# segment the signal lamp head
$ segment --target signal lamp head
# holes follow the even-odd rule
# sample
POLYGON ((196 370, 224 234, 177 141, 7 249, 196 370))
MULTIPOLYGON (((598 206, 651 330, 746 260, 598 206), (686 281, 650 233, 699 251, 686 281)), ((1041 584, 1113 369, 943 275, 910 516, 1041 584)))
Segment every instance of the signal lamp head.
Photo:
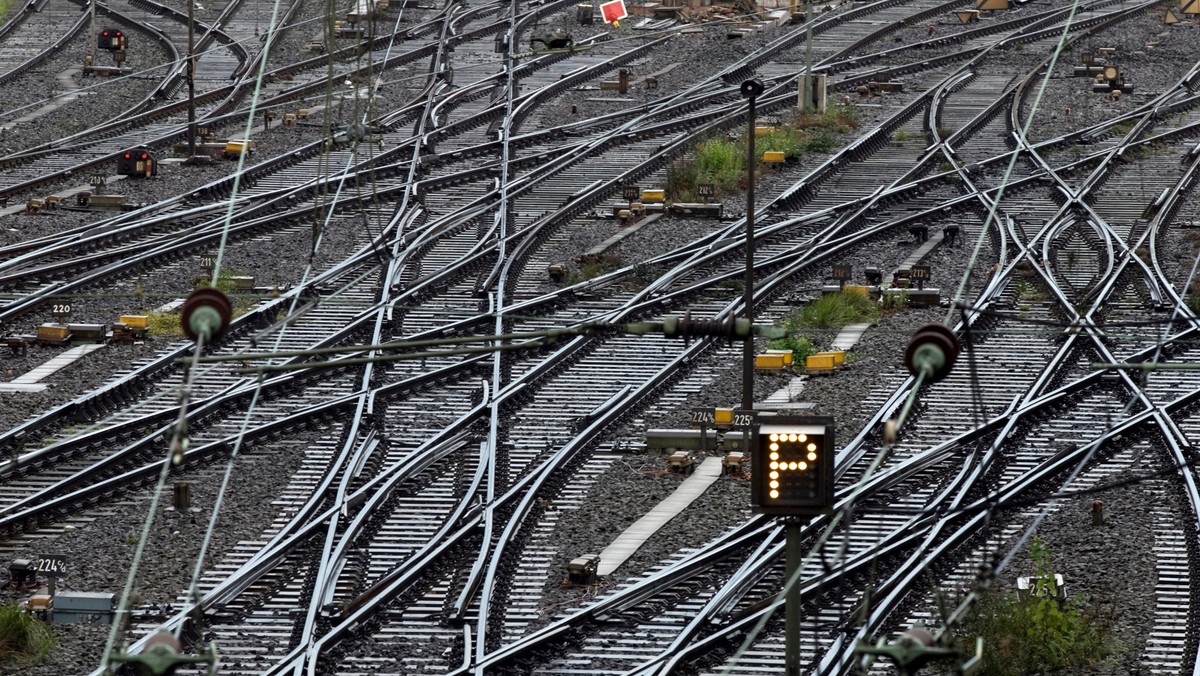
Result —
POLYGON ((752 504, 756 512, 778 516, 810 516, 826 512, 832 507, 834 494, 833 465, 833 419, 828 417, 813 417, 777 416, 759 427, 754 445, 752 497, 752 504))

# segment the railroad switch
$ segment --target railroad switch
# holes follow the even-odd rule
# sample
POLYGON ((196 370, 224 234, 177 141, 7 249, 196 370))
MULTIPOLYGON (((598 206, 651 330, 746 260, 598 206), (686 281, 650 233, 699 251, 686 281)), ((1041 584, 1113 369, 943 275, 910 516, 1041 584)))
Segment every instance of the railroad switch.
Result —
POLYGON ((14 356, 26 356, 28 345, 36 340, 34 336, 24 335, 10 336, 5 338, 6 343, 13 355, 14 356))
POLYGON ((943 230, 943 243, 948 246, 954 246, 957 242, 960 233, 960 229, 958 225, 951 224, 944 227, 943 230))

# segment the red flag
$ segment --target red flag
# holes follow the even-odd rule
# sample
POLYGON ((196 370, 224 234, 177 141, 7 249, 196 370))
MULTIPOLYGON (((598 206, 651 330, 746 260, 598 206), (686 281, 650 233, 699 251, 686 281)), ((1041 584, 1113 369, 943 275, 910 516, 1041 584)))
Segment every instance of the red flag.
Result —
POLYGON ((603 19, 607 23, 614 23, 628 16, 625 5, 624 0, 613 0, 610 2, 602 3, 600 7, 603 19))

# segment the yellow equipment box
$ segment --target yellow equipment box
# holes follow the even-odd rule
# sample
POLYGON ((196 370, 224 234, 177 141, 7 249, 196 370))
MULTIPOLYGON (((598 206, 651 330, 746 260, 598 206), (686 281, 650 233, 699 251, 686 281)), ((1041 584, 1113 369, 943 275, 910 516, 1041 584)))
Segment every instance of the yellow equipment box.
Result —
POLYGON ((250 152, 254 150, 255 146, 255 142, 252 140, 246 139, 248 140, 230 140, 226 142, 225 149, 226 154, 231 155, 239 155, 245 152, 250 152))
POLYGON ((728 427, 732 425, 733 421, 733 409, 727 408, 714 408, 714 427, 728 427))
POLYGON ((68 326, 61 324, 46 323, 39 326, 37 330, 36 340, 38 343, 59 344, 66 342, 69 338, 70 334, 68 326))
POLYGON ((829 356, 833 358, 835 366, 840 366, 844 364, 845 357, 845 353, 841 351, 828 351, 819 353, 814 356, 829 356))
POLYGON ((233 285, 233 290, 244 291, 253 290, 255 283, 255 276, 233 276, 229 278, 233 285))
POLYGON ((793 350, 787 349, 788 350, 776 349, 768 349, 765 354, 772 355, 777 354, 783 356, 785 366, 789 366, 793 364, 794 359, 793 350))
POLYGON ((755 367, 759 369, 770 370, 779 370, 784 368, 784 357, 780 354, 760 354, 755 356, 755 367))
POLYGON ((661 202, 665 200, 665 190, 661 189, 647 189, 642 191, 641 198, 643 202, 661 202))
POLYGON ((828 352, 823 354, 811 355, 806 358, 806 368, 810 371, 830 371, 834 370, 836 366, 835 357, 828 352))
POLYGON ((848 284, 842 287, 841 291, 847 294, 860 296, 864 298, 869 297, 869 291, 868 287, 859 285, 852 285, 848 284))
POLYGON ((119 317, 119 322, 124 324, 131 329, 138 330, 145 330, 148 326, 149 317, 145 315, 123 315, 119 317))
POLYGON ((762 161, 766 163, 783 163, 785 160, 785 153, 781 151, 767 151, 763 153, 762 161))
POLYGON ((755 134, 756 136, 770 133, 776 131, 776 128, 773 126, 755 126, 755 134))

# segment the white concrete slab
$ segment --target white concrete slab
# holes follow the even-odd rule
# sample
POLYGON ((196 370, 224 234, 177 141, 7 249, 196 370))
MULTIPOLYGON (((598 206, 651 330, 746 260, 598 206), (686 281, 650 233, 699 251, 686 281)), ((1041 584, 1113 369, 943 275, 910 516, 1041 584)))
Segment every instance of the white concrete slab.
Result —
POLYGON ((184 298, 179 298, 162 305, 155 309, 157 312, 164 313, 173 312, 180 309, 187 300, 184 298))
MULTIPOLYGON (((46 104, 0 127, 0 129, 7 131, 21 124, 30 122, 48 114, 83 96, 95 95, 96 91, 81 87, 76 87, 73 77, 82 71, 82 67, 75 66, 59 73, 56 78, 63 91, 52 96, 46 104)), ((94 86, 89 83, 88 87, 94 86)))
POLYGON ((29 384, 19 384, 18 383, 0 383, 0 393, 21 393, 42 392, 49 388, 48 384, 35 383, 29 384))
POLYGON ((102 344, 86 344, 73 347, 7 383, 0 383, 0 392, 40 392, 46 390, 48 385, 40 383, 40 381, 90 353, 106 346, 102 344))
POLYGON ((857 343, 863 334, 872 324, 866 323, 859 323, 845 326, 832 343, 831 349, 837 351, 848 351, 857 343))
POLYGON ((767 397, 764 401, 768 403, 786 403, 794 401, 801 393, 807 380, 807 376, 798 376, 792 378, 788 385, 776 391, 767 397))
POLYGON ((611 575, 616 570, 652 536, 685 508, 706 491, 709 486, 721 475, 722 464, 719 458, 709 457, 697 465, 692 475, 688 476, 672 494, 658 504, 648 513, 628 528, 614 541, 600 553, 599 576, 611 575))

